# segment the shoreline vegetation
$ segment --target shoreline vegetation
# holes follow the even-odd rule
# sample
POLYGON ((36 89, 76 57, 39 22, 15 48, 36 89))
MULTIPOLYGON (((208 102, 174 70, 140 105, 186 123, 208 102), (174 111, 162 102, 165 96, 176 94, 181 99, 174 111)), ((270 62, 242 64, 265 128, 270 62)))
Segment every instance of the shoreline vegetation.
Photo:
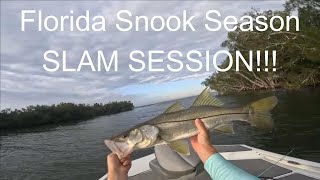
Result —
POLYGON ((29 106, 20 110, 16 109, 12 110, 9 108, 2 110, 0 113, 1 120, 0 121, 0 129, 12 130, 17 129, 32 128, 44 125, 59 125, 63 123, 72 122, 78 122, 91 119, 100 116, 109 115, 132 110, 134 109, 134 104, 130 101, 121 101, 119 102, 112 102, 105 104, 100 103, 96 103, 92 105, 86 104, 62 103, 55 105, 43 105, 29 106))
MULTIPOLYGON (((238 93, 244 91, 269 90, 278 89, 287 89, 291 90, 300 89, 306 87, 315 87, 320 85, 320 4, 319 0, 288 0, 284 5, 285 9, 282 11, 274 11, 270 10, 261 12, 255 9, 245 14, 254 18, 261 15, 267 17, 267 23, 274 16, 279 16, 284 17, 288 15, 295 14, 299 17, 300 31, 293 31, 296 27, 290 27, 291 31, 283 31, 273 32, 270 28, 263 32, 258 31, 252 27, 254 30, 250 32, 243 32, 238 30, 233 32, 228 32, 228 39, 221 44, 221 47, 227 48, 234 59, 236 51, 241 51, 245 59, 249 59, 249 51, 252 50, 254 52, 260 51, 263 58, 267 49, 269 51, 276 50, 277 54, 276 72, 257 71, 258 68, 264 69, 265 67, 258 66, 257 59, 253 59, 253 72, 248 71, 241 63, 239 72, 235 71, 219 72, 213 74, 203 81, 202 84, 211 88, 221 94, 229 94, 238 93)), ((227 57, 219 67, 225 69, 229 64, 229 60, 227 57)), ((280 26, 281 22, 277 22, 274 26, 280 26)), ((273 58, 269 53, 269 59, 273 58)), ((253 54, 253 57, 257 57, 257 54, 253 54)), ((233 66, 231 69, 235 69, 233 66)))

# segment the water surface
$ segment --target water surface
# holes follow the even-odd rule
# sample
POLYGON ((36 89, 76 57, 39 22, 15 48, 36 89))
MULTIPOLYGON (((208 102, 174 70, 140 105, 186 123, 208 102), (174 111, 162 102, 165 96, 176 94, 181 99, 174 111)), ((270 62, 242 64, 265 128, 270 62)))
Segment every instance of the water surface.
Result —
MULTIPOLYGON (((175 102, 170 101, 137 108, 131 111, 109 116, 105 116, 75 124, 66 125, 58 127, 43 127, 31 130, 26 130, 22 133, 2 133, 0 141, 1 142, 0 177, 2 179, 97 179, 106 173, 106 166, 105 157, 110 152, 103 143, 104 139, 124 130, 128 128, 162 113, 165 108, 175 102)), ((235 128, 236 134, 232 135, 227 135, 212 133, 212 142, 216 144, 245 144, 270 151, 285 154, 295 147, 294 152, 289 156, 320 162, 320 88, 289 92, 283 91, 271 92, 247 93, 240 95, 218 97, 226 103, 226 106, 239 106, 260 98, 275 94, 279 99, 279 103, 272 113, 275 121, 275 130, 272 132, 266 132, 258 130, 243 123, 235 123, 235 128)), ((152 149, 135 152, 132 155, 134 159, 142 156, 151 153, 152 149)), ((184 107, 187 107, 191 104, 195 97, 180 99, 184 107)))

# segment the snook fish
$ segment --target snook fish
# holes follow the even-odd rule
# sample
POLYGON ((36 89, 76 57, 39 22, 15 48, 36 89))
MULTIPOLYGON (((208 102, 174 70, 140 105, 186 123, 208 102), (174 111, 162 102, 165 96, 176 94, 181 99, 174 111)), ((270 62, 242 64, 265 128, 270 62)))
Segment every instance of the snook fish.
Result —
POLYGON ((176 102, 165 110, 164 113, 150 120, 140 124, 122 133, 121 134, 105 140, 105 144, 111 151, 116 153, 121 158, 126 156, 135 150, 147 148, 162 144, 167 144, 175 151, 185 155, 191 154, 188 148, 188 144, 180 140, 193 136, 197 134, 197 130, 194 124, 194 119, 201 118, 207 129, 227 133, 234 133, 232 123, 232 121, 244 121, 250 123, 251 125, 261 129, 273 129, 273 122, 270 111, 277 105, 277 98, 274 96, 268 97, 249 104, 243 107, 235 108, 222 108, 223 103, 211 95, 210 90, 207 88, 199 95, 192 105, 192 106, 186 109, 182 109, 180 103, 176 102))

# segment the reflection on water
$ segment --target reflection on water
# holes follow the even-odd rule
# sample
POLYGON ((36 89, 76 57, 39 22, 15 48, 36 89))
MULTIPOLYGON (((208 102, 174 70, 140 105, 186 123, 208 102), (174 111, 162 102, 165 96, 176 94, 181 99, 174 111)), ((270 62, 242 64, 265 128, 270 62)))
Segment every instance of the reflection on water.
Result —
MULTIPOLYGON (((159 114, 168 106, 174 102, 172 101, 137 108, 132 111, 114 115, 101 117, 92 120, 74 124, 52 128, 45 127, 35 130, 29 130, 25 133, 11 133, 0 136, 1 148, 1 157, 0 161, 1 165, 0 174, 2 179, 96 179, 102 176, 106 171, 105 157, 109 152, 103 143, 104 139, 159 114)), ((245 144, 267 150, 284 154, 288 152, 294 147, 296 148, 291 156, 310 160, 320 162, 320 143, 319 139, 320 135, 320 88, 315 89, 308 89, 295 92, 287 92, 283 91, 255 93, 249 93, 233 96, 220 96, 227 106, 239 106, 263 97, 274 94, 279 98, 279 105, 273 110, 273 115, 275 122, 275 130, 272 132, 265 132, 257 130, 243 123, 235 123, 236 135, 225 135, 212 133, 212 141, 216 144, 245 144)), ((137 158, 152 152, 152 149, 133 152, 133 158, 137 158)), ((184 107, 188 107, 196 97, 191 97, 180 100, 184 107)))

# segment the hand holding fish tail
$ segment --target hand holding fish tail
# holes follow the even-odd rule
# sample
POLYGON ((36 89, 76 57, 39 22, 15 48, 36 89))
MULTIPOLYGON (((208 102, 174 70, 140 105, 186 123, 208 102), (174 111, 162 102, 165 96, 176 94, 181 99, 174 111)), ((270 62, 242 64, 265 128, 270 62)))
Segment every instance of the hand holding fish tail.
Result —
POLYGON ((127 180, 128 178, 128 174, 129 170, 131 167, 131 161, 130 156, 127 156, 121 159, 119 159, 117 155, 114 153, 112 153, 107 156, 108 172, 108 180, 127 180))
POLYGON ((196 126, 198 130, 198 134, 194 136, 190 137, 190 141, 193 148, 196 152, 203 163, 212 155, 216 153, 217 153, 216 149, 211 145, 209 133, 204 124, 200 119, 196 119, 195 122, 195 126, 196 126))

